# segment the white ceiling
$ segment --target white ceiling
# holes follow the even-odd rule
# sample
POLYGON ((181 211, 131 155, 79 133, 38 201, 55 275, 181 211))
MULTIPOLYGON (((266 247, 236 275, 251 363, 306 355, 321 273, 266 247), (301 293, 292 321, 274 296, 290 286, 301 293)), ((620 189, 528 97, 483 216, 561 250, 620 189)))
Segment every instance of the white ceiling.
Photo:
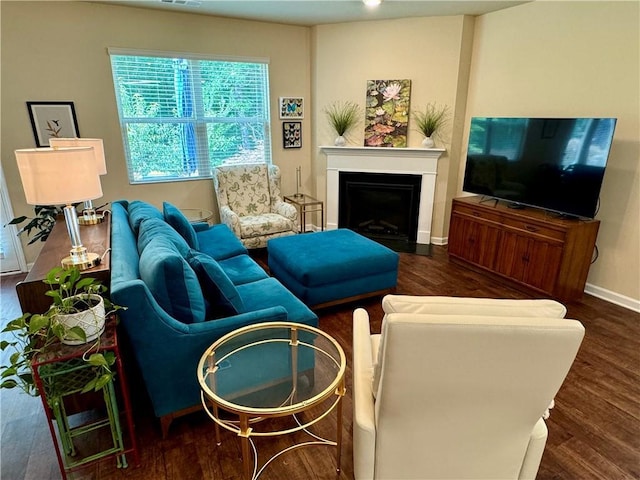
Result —
POLYGON ((416 0, 383 0, 382 4, 374 8, 365 6, 361 0, 282 0, 278 1, 266 0, 113 0, 97 2, 147 8, 176 11, 277 23, 307 26, 334 23, 391 19, 411 17, 463 15, 480 15, 525 3, 532 0, 513 1, 501 0, 486 1, 482 0, 432 0, 428 1, 416 0))

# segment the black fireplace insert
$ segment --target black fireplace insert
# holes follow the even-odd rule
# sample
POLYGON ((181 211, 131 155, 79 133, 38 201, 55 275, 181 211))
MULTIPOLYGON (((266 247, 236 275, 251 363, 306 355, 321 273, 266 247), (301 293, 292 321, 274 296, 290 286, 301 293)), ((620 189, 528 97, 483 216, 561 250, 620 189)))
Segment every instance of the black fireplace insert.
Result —
POLYGON ((358 172, 339 172, 339 198, 338 223, 340 228, 348 228, 358 233, 381 243, 397 251, 417 253, 417 247, 418 217, 422 175, 358 172))

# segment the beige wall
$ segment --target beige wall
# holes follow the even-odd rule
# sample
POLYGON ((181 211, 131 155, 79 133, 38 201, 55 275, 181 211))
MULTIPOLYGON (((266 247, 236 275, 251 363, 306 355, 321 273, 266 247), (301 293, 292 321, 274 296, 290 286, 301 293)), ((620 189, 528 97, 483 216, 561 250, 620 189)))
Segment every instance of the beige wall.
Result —
MULTIPOLYGON (((364 110, 367 80, 382 79, 411 79, 411 110, 422 110, 430 101, 448 105, 453 113, 463 114, 466 97, 467 77, 465 73, 468 67, 473 19, 461 16, 451 17, 432 17, 326 25, 314 27, 312 37, 313 53, 312 57, 313 73, 312 77, 314 146, 333 145, 335 135, 330 128, 323 110, 334 101, 354 101, 364 110)), ((459 154, 463 123, 457 121, 452 117, 443 134, 443 139, 436 146, 446 148, 447 152, 439 159, 432 236, 441 238, 448 223, 446 216, 447 204, 457 184, 458 163, 455 157, 459 154)), ((317 195, 324 200, 326 193, 326 156, 316 148, 312 153, 317 195)), ((362 146, 364 141, 363 120, 348 136, 348 145, 362 146)), ((420 147, 423 136, 414 129, 409 121, 408 147, 420 147)))
POLYGON ((556 116, 617 117, 618 121, 601 194, 601 206, 597 217, 601 222, 597 243, 600 256, 590 269, 588 291, 637 307, 640 300, 640 193, 639 188, 640 166, 640 77, 640 32, 639 28, 640 2, 542 2, 538 1, 482 16, 476 20, 467 114, 467 135, 470 116, 556 116))
MULTIPOLYGON (((14 2, 0 1, 1 23, 1 158, 15 215, 30 214, 33 209, 25 204, 12 150, 35 146, 25 104, 29 100, 75 101, 81 136, 104 137, 109 173, 103 179, 104 201, 141 198, 160 205, 163 199, 182 205, 216 209, 211 181, 200 181, 134 186, 128 184, 109 63, 107 46, 270 58, 273 159, 283 170, 283 190, 294 190, 295 167, 302 166, 304 190, 325 199, 325 162, 317 146, 331 144, 334 137, 321 110, 335 100, 353 100, 364 106, 366 79, 407 78, 412 80, 412 109, 420 109, 430 102, 449 104, 454 115, 440 145, 447 149, 439 165, 432 235, 437 239, 446 239, 451 198, 460 195, 469 120, 472 115, 577 116, 615 116, 619 121, 603 188, 598 242, 600 257, 590 270, 589 290, 637 307, 640 300, 639 230, 639 56, 638 2, 535 2, 478 17, 432 17, 329 25, 307 28, 78 2, 14 2), (280 121, 277 117, 277 99, 281 96, 304 96, 306 102, 302 149, 282 150, 280 121)), ((363 145, 362 124, 349 140, 354 145, 363 145)), ((410 129, 408 146, 419 147, 421 136, 410 129)), ((34 261, 38 247, 26 249, 27 261, 34 261)))
MULTIPOLYGON (((141 198, 160 206, 164 199, 180 206, 195 206, 216 210, 212 182, 208 180, 129 186, 127 175, 107 47, 114 47, 270 58, 270 92, 272 100, 272 146, 274 163, 283 168, 283 189, 290 192, 295 188, 295 166, 302 165, 307 190, 310 184, 310 142, 303 135, 303 148, 284 150, 282 146, 281 121, 278 117, 277 101, 279 96, 300 96, 310 99, 310 32, 308 28, 218 18, 199 15, 169 13, 160 11, 80 2, 10 2, 2 0, 1 5, 1 136, 2 142, 0 154, 14 213, 18 215, 31 215, 34 211, 25 202, 13 151, 18 148, 31 148, 35 146, 25 101, 74 101, 81 136, 104 138, 108 174, 102 178, 104 196, 96 204, 123 198, 132 199, 141 198)), ((42 245, 38 244, 25 249, 28 263, 34 260, 42 245)), ((309 118, 303 120, 303 133, 309 132, 309 118)))

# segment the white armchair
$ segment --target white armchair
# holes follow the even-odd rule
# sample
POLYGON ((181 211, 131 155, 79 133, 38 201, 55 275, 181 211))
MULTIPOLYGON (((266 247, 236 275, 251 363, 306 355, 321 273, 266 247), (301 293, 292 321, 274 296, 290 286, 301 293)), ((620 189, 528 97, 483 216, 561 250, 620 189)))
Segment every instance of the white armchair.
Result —
POLYGON ((213 177, 221 221, 227 225, 247 248, 264 248, 269 239, 295 234, 298 230, 298 213, 296 208, 282 200, 280 190, 280 171, 276 165, 257 164, 223 166, 215 168, 213 177))
POLYGON ((504 300, 440 297, 420 297, 389 295, 383 299, 384 316, 381 335, 371 335, 368 314, 363 308, 355 310, 353 320, 353 402, 354 406, 353 445, 355 480, 372 479, 535 479, 547 438, 547 428, 542 417, 562 384, 574 360, 584 335, 584 328, 580 322, 562 318, 566 313, 564 306, 552 300, 504 300))

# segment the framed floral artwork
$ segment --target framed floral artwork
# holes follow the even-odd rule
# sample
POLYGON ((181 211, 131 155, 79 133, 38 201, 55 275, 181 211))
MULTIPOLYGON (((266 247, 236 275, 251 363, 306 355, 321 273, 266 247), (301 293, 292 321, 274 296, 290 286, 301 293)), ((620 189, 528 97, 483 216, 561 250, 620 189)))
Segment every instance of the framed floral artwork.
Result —
POLYGON ((371 80, 367 81, 365 126, 364 145, 374 147, 407 147, 407 141, 411 80, 371 80))
POLYGON ((302 144, 302 122, 283 122, 283 146, 285 149, 292 148, 301 148, 302 144))
POLYGON ((78 125, 74 106, 73 102, 34 102, 26 102, 37 147, 49 147, 49 138, 75 138, 79 137, 78 125))
POLYGON ((303 110, 303 106, 304 100, 300 97, 279 97, 279 110, 281 119, 302 119, 304 111, 303 110))

